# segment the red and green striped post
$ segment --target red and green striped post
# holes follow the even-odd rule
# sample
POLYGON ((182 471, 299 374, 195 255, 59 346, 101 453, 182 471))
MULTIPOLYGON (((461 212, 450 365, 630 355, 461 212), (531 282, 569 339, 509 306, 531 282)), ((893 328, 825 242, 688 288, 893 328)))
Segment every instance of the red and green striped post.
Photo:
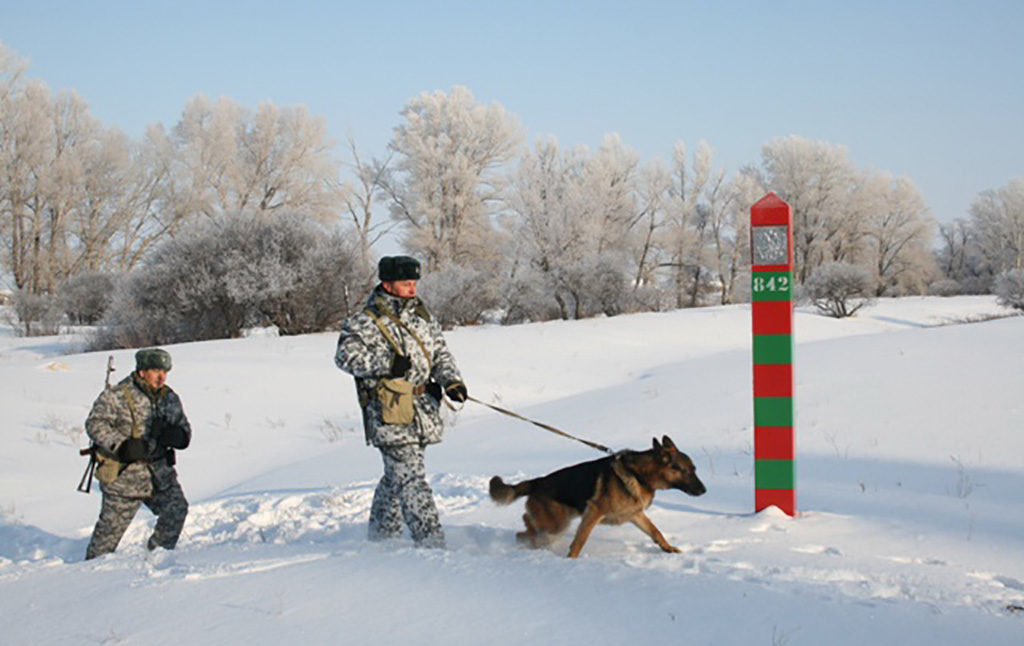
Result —
POLYGON ((793 303, 792 298, 793 252, 792 207, 771 191, 751 207, 752 301, 755 488, 755 512, 774 505, 790 516, 796 514, 793 385, 793 303))

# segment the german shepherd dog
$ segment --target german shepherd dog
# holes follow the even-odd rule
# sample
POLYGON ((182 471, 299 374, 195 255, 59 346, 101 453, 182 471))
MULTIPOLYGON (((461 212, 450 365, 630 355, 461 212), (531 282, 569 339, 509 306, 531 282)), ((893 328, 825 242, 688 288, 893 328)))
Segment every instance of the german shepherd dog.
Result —
POLYGON ((490 497, 499 504, 509 504, 519 497, 527 496, 524 519, 526 530, 516 534, 517 541, 532 548, 544 548, 567 529, 574 517, 582 516, 568 554, 569 559, 578 557, 591 532, 598 523, 619 524, 630 521, 651 538, 665 552, 679 552, 678 548, 671 545, 643 511, 652 504, 656 490, 678 489, 692 496, 701 496, 707 489, 697 476, 694 464, 686 454, 678 450, 667 434, 660 442, 654 437, 652 449, 640 452, 626 450, 611 456, 570 466, 541 477, 514 484, 506 484, 498 475, 489 480, 490 497))

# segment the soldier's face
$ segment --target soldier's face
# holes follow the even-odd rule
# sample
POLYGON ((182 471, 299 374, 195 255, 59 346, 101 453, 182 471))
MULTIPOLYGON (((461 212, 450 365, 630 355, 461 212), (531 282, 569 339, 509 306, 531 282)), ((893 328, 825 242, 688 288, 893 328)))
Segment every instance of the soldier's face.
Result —
POLYGON ((152 388, 156 390, 162 387, 166 383, 167 377, 167 371, 162 369, 147 369, 139 371, 139 374, 143 380, 152 388))
POLYGON ((401 281, 391 281, 382 283, 385 290, 391 294, 403 298, 414 298, 417 294, 417 280, 403 280, 401 281))

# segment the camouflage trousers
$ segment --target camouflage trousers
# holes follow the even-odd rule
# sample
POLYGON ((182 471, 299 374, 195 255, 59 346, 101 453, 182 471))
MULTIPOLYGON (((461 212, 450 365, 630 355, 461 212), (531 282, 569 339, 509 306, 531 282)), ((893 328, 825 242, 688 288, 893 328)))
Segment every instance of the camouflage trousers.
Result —
POLYGON ((384 474, 376 487, 370 512, 368 535, 370 540, 380 540, 400 537, 402 532, 402 520, 408 526, 413 540, 417 546, 443 548, 446 542, 431 489, 426 481, 424 459, 425 447, 417 444, 394 446, 379 446, 384 464, 384 474))
POLYGON ((104 493, 100 513, 84 558, 88 560, 114 551, 141 505, 145 504, 158 518, 153 533, 148 540, 147 548, 152 550, 159 546, 169 550, 175 547, 183 527, 188 512, 188 503, 178 482, 175 478, 171 486, 154 492, 153 497, 142 499, 104 493))

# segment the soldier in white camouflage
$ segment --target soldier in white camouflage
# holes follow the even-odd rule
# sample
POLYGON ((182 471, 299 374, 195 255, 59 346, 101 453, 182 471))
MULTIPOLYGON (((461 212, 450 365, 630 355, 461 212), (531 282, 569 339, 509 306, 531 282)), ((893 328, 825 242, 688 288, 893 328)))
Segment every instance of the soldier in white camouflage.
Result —
POLYGON ((86 560, 114 551, 141 505, 145 504, 158 518, 147 544, 148 549, 174 549, 187 516, 188 505, 177 478, 174 450, 187 448, 191 439, 191 429, 177 394, 166 385, 167 372, 172 368, 171 356, 164 349, 154 348, 136 352, 136 370, 118 384, 103 391, 93 405, 85 425, 98 461, 97 474, 103 495, 101 511, 86 552, 86 560))
POLYGON ((342 370, 354 376, 362 412, 366 441, 380 450, 384 465, 384 473, 376 488, 371 508, 368 531, 370 541, 401 537, 403 519, 416 546, 444 547, 445 539, 431 490, 425 478, 424 454, 426 446, 440 442, 444 431, 439 409, 444 395, 456 402, 466 401, 467 390, 440 328, 417 295, 417 282, 420 277, 420 263, 409 256, 382 257, 378 268, 381 283, 370 294, 365 309, 343 322, 334 362, 342 370))

